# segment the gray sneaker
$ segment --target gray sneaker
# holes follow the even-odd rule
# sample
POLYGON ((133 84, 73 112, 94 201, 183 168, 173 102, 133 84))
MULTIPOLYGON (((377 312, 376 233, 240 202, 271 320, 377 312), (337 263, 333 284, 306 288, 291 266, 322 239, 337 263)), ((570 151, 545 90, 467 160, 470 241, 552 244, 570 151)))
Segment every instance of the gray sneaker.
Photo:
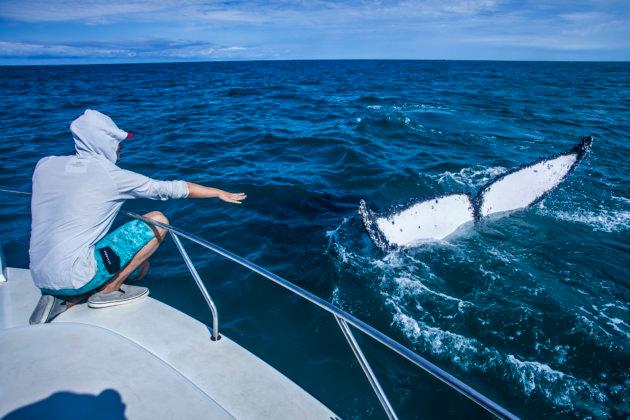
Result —
POLYGON ((120 305, 134 302, 141 299, 149 294, 149 289, 145 287, 127 285, 123 284, 118 291, 108 293, 98 292, 90 296, 88 300, 88 306, 92 308, 101 308, 120 305))
POLYGON ((47 323, 52 321, 56 317, 68 309, 65 301, 52 295, 43 294, 40 298, 29 320, 30 325, 47 323))

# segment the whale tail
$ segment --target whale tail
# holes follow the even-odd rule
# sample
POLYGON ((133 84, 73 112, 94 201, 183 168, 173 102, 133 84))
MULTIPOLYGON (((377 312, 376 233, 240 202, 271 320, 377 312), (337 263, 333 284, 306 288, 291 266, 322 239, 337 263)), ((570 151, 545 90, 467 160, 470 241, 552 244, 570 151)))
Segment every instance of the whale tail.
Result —
POLYGON ((381 249, 386 250, 391 247, 389 242, 383 235, 378 227, 376 223, 376 219, 372 211, 368 209, 365 201, 361 198, 358 211, 360 215, 368 235, 374 244, 381 249))
POLYGON ((480 189, 473 199, 467 194, 453 194, 434 198, 416 203, 398 212, 385 216, 377 216, 368 209, 364 199, 360 202, 359 213, 371 239, 380 248, 386 250, 395 247, 407 247, 430 241, 440 240, 450 236, 465 225, 491 215, 515 211, 529 207, 539 202, 564 181, 589 151, 593 141, 593 137, 589 136, 584 138, 571 150, 524 165, 501 175, 480 189))
POLYGON ((594 138, 591 136, 586 136, 570 151, 577 154, 578 160, 581 160, 584 156, 590 149, 594 138))

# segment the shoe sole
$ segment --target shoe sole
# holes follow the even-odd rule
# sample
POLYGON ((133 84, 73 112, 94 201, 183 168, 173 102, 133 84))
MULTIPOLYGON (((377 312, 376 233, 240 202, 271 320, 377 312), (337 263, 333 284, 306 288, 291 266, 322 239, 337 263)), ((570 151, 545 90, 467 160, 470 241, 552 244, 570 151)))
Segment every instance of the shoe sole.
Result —
POLYGON ((45 296, 41 296, 29 320, 29 325, 36 325, 45 323, 50 313, 54 303, 54 297, 49 295, 45 296))
POLYGON ((48 323, 52 322, 56 318, 63 313, 68 310, 66 302, 62 300, 55 298, 53 302, 52 306, 49 311, 45 322, 48 323))
POLYGON ((148 296, 149 292, 148 290, 141 295, 126 299, 117 300, 113 301, 99 302, 90 302, 88 299, 88 307, 96 309, 122 305, 132 303, 141 299, 148 296))

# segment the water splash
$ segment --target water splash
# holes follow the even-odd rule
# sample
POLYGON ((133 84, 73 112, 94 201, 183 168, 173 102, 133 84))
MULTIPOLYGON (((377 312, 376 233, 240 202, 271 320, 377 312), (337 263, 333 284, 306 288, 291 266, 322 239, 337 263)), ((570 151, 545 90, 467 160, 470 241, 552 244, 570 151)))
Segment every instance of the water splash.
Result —
MULTIPOLYGON (((499 382, 527 404, 536 401, 556 413, 596 417, 612 415, 618 381, 602 382, 566 371, 563 367, 571 369, 569 362, 577 350, 550 335, 541 320, 545 310, 527 302, 533 297, 543 302, 552 299, 547 286, 523 269, 524 255, 516 248, 480 243, 476 236, 453 243, 447 242, 435 244, 414 251, 374 252, 365 246, 366 238, 361 239, 361 224, 356 216, 344 219, 335 229, 327 232, 327 252, 334 256, 339 270, 352 273, 366 282, 365 287, 375 290, 390 313, 392 327, 402 332, 419 354, 428 355, 459 371, 499 382), (487 283, 473 283, 473 289, 463 294, 447 286, 449 276, 442 271, 465 266, 472 277, 485 278, 487 283), (497 319, 495 314, 521 312, 520 316, 508 321, 497 319), (511 300, 502 299, 504 290, 511 290, 511 300), (510 279, 520 280, 520 284, 510 287, 510 279), (465 335, 465 330, 479 332, 474 336, 465 335), (518 348, 523 354, 515 353, 518 348)), ((621 302, 602 305, 596 315, 592 310, 577 315, 567 310, 568 326, 586 322, 590 326, 574 331, 559 331, 563 334, 574 334, 613 351, 619 340, 627 340, 629 314, 621 302)), ((500 168, 460 171, 461 182, 481 183, 500 168)), ((346 299, 346 284, 340 283, 335 285, 331 298, 335 304, 346 307, 358 304, 346 299)))
POLYGON ((507 169, 500 166, 487 168, 481 167, 466 167, 457 172, 446 171, 435 176, 433 178, 437 179, 437 184, 442 184, 448 187, 464 187, 469 190, 476 190, 490 181, 496 178, 507 171, 507 169))
POLYGON ((551 209, 541 204, 537 212, 542 215, 552 217, 558 220, 586 225, 594 230, 609 233, 626 231, 630 229, 630 211, 623 209, 612 209, 601 205, 597 210, 585 209, 563 210, 551 209))

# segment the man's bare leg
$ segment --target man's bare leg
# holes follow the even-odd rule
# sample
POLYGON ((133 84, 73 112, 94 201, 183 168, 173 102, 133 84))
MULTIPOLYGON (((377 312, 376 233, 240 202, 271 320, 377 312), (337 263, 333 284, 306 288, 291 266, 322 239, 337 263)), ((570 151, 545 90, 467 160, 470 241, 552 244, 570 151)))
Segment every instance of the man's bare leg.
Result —
MULTIPOLYGON (((99 292, 109 293, 118 290, 123 283, 134 270, 145 262, 153 254, 167 234, 165 229, 149 224, 149 227, 153 230, 155 237, 147 243, 121 271, 118 275, 107 282, 99 290, 99 292)), ((154 211, 144 215, 144 217, 154 220, 158 222, 168 224, 168 220, 164 214, 158 211, 154 211)), ((82 295, 66 299, 66 305, 69 308, 83 301, 89 294, 82 295)))
POLYGON ((150 262, 146 259, 140 266, 138 275, 132 281, 137 282, 141 280, 148 274, 150 266, 150 262))
MULTIPOLYGON (((167 230, 153 225, 149 225, 154 232, 155 237, 146 244, 122 270, 118 274, 118 275, 106 283, 99 291, 105 293, 110 293, 118 290, 123 283, 134 270, 141 265, 153 254, 167 234, 167 230)), ((161 223, 168 224, 168 220, 164 214, 158 211, 153 211, 143 216, 161 223)))

